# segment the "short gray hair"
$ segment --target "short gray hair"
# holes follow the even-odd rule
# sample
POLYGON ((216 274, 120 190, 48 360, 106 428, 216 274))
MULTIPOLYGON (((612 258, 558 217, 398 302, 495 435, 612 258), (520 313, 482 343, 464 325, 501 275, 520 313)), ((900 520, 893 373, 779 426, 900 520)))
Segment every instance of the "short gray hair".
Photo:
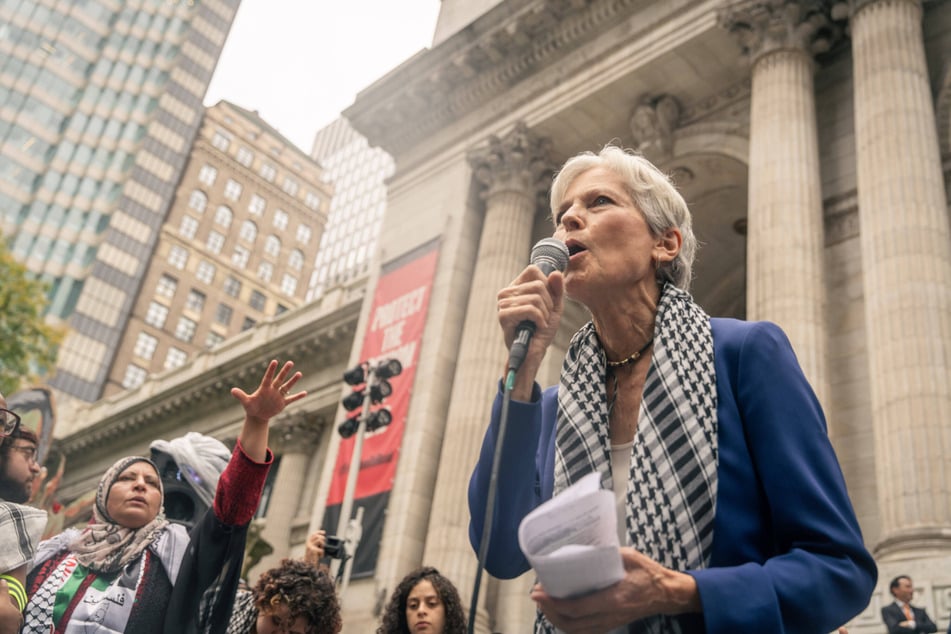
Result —
POLYGON ((683 237, 680 251, 673 261, 658 266, 658 281, 662 283, 667 281, 684 290, 689 290, 692 274, 692 268, 697 246, 697 241, 692 229, 692 217, 686 203, 668 176, 644 157, 631 151, 627 151, 613 145, 607 145, 599 153, 585 152, 570 158, 563 166, 554 179, 551 190, 550 204, 553 215, 557 210, 567 189, 578 176, 591 169, 601 167, 612 170, 624 179, 627 192, 644 217, 653 236, 658 237, 671 228, 677 228, 683 237))

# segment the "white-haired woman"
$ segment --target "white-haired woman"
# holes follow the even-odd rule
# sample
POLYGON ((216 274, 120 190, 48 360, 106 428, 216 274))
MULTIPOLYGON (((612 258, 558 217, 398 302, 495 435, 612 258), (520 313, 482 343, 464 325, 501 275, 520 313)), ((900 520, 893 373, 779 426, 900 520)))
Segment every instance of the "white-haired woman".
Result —
MULTIPOLYGON (((498 318, 509 347, 519 323, 529 319, 538 327, 514 384, 497 507, 486 568, 496 577, 511 578, 529 569, 514 537, 520 520, 535 507, 590 472, 600 472, 602 486, 615 492, 624 576, 619 583, 581 598, 555 599, 537 585, 531 595, 540 610, 536 631, 603 632, 611 630, 645 632, 828 632, 865 608, 876 580, 876 568, 863 543, 819 405, 798 364, 787 338, 775 324, 708 318, 687 293, 696 244, 686 203, 666 176, 644 158, 609 145, 598 154, 586 153, 568 160, 552 184, 551 203, 556 237, 566 243, 570 256, 567 270, 546 275, 531 265, 498 294, 498 318), (586 306, 592 319, 572 337, 558 385, 542 392, 534 378, 559 325, 565 294, 586 306)), ((469 487, 470 539, 476 549, 480 543, 492 457, 497 439, 500 395, 469 487)))

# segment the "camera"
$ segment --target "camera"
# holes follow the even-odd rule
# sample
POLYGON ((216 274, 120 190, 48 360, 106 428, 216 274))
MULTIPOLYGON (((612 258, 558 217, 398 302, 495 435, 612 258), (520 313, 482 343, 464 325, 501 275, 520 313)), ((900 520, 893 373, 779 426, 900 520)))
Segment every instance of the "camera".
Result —
POLYGON ((341 537, 327 535, 324 547, 324 556, 342 560, 346 560, 348 557, 345 546, 345 542, 341 537))

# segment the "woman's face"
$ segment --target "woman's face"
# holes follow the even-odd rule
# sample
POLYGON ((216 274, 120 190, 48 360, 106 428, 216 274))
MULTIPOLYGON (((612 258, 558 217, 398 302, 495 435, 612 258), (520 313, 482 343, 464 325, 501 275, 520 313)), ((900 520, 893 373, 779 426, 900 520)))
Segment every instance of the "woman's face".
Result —
POLYGON ((570 252, 569 265, 565 276, 567 293, 573 298, 591 307, 593 302, 611 297, 620 289, 645 284, 656 284, 652 257, 659 251, 658 238, 653 237, 643 216, 627 192, 622 177, 605 167, 595 167, 580 174, 567 187, 563 199, 555 211, 556 229, 553 236, 565 242, 570 252))
POLYGON ((415 634, 422 632, 429 634, 443 634, 446 618, 445 607, 439 595, 429 580, 423 579, 413 587, 407 599, 406 618, 410 633, 415 634))
POLYGON ((120 473, 119 477, 109 490, 106 502, 106 509, 110 517, 118 524, 126 528, 137 529, 149 523, 157 516, 162 504, 162 496, 158 474, 150 464, 145 462, 135 462, 120 473))
POLYGON ((308 629, 306 619, 300 616, 291 619, 289 607, 284 603, 277 602, 260 611, 256 623, 256 634, 308 634, 308 629))

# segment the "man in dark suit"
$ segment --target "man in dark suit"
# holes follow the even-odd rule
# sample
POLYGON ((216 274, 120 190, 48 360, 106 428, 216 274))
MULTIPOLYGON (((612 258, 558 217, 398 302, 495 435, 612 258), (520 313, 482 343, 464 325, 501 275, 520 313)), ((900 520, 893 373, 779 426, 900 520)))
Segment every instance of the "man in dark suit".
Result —
POLYGON ((910 602, 914 593, 914 589, 911 578, 905 575, 900 575, 891 580, 890 591, 895 598, 895 602, 885 606, 881 610, 882 619, 886 625, 889 634, 905 634, 910 632, 933 633, 937 631, 937 626, 927 614, 924 609, 911 606, 910 602))

